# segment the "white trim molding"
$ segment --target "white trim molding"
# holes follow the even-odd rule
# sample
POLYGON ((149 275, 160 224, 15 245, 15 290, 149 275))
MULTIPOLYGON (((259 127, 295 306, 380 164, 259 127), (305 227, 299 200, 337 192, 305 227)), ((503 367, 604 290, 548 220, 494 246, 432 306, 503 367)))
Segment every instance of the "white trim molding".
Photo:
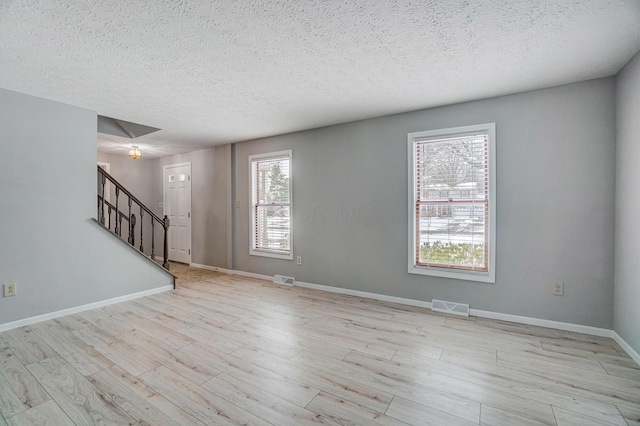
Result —
POLYGON ((233 274, 251 278, 252 278, 265 280, 271 282, 273 281, 273 276, 270 276, 259 274, 235 270, 233 274))
POLYGON ((613 338, 625 351, 636 363, 640 365, 640 354, 633 349, 617 332, 613 331, 612 330, 613 336, 613 338))
POLYGON ((496 235, 496 123, 485 123, 474 125, 408 133, 407 137, 408 181, 408 273, 495 284, 496 235), (418 172, 416 164, 417 148, 419 144, 432 142, 444 138, 460 138, 474 135, 482 135, 486 136, 487 158, 487 210, 488 214, 487 221, 484 225, 487 230, 485 242, 487 271, 464 270, 453 265, 449 267, 429 266, 418 264, 417 259, 420 239, 419 226, 416 219, 416 207, 419 200, 417 185, 418 172))
MULTIPOLYGON (((544 327, 587 334, 613 338, 613 330, 606 329, 542 319, 493 312, 474 309, 470 309, 469 315, 485 318, 507 321, 517 323, 544 327)), ((296 281, 295 286, 305 287, 317 290, 350 295, 369 298, 382 301, 390 302, 431 309, 431 302, 421 301, 417 300, 360 291, 296 281)))
POLYGON ((605 337, 613 338, 613 330, 588 326, 578 324, 561 322, 552 320, 541 319, 516 315, 480 310, 474 309, 470 309, 470 315, 485 318, 511 322, 528 325, 538 326, 555 329, 605 337))
POLYGON ((232 275, 236 272, 235 271, 222 268, 208 265, 194 263, 190 263, 189 266, 201 269, 224 273, 232 275))
MULTIPOLYGON (((616 341, 634 361, 640 365, 640 355, 620 336, 613 330, 577 324, 495 312, 475 309, 470 309, 469 315, 479 317, 542 327, 610 338, 616 341)), ((329 292, 354 296, 424 308, 431 309, 431 302, 417 300, 361 291, 304 282, 296 281, 294 286, 329 292)), ((195 264, 191 264, 191 266, 237 275, 261 279, 271 282, 273 277, 259 274, 195 264)))
POLYGON ((173 285, 169 285, 140 292, 91 303, 31 317, 22 319, 7 323, 0 324, 0 332, 57 318, 93 309, 139 298, 167 291, 173 290, 173 285))
POLYGON ((248 163, 250 194, 249 206, 251 206, 250 221, 250 231, 249 254, 253 256, 258 256, 267 257, 285 260, 293 260, 293 237, 294 233, 293 206, 293 159, 292 150, 284 150, 271 153, 248 155, 248 163), (256 247, 257 219, 257 213, 258 203, 255 185, 257 185, 257 178, 254 174, 254 170, 253 165, 261 161, 273 160, 287 158, 289 166, 288 172, 289 176, 288 185, 289 183, 289 246, 288 251, 282 252, 270 249, 256 247))
POLYGON ((431 302, 422 301, 411 299, 373 293, 356 290, 347 289, 298 281, 296 281, 294 285, 295 286, 335 293, 368 298, 376 300, 395 303, 424 308, 431 309, 431 302))
POLYGON ((231 275, 236 275, 265 280, 271 282, 274 278, 271 276, 236 270, 231 270, 218 267, 201 264, 191 263, 190 266, 202 269, 214 271, 224 273, 231 275))

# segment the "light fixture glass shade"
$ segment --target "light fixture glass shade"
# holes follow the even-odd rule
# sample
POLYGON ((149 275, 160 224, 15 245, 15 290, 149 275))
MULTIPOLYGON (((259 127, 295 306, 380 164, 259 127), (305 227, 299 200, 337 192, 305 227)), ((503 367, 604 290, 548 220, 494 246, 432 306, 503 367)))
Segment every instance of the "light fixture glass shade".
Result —
POLYGON ((129 157, 135 160, 141 158, 141 152, 138 146, 132 146, 130 150, 129 151, 129 157))

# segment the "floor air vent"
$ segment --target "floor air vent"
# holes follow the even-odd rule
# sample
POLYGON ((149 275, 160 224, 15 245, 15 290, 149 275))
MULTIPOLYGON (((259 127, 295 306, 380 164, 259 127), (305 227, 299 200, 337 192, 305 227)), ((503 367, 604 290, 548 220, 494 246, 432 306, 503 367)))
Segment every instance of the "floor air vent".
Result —
POLYGON ((434 311, 446 313, 463 316, 469 316, 469 305, 467 304, 452 302, 444 301, 433 299, 432 302, 432 311, 434 311))
POLYGON ((295 278, 294 277, 290 277, 279 275, 275 275, 273 281, 273 282, 277 284, 288 285, 293 286, 295 282, 295 278))

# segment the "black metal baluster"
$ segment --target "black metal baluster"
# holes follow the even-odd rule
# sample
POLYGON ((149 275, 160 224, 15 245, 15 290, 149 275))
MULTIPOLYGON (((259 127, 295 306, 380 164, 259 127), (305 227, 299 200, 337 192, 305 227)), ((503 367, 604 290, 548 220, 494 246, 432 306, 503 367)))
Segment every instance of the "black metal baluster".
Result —
POLYGON ((144 212, 142 206, 140 206, 140 252, 144 253, 143 240, 143 216, 144 212))
POLYGON ((154 228, 155 220, 154 221, 152 217, 151 224, 151 229, 152 227, 151 237, 151 259, 155 261, 155 232, 154 228))
POLYGON ((103 226, 105 223, 104 207, 105 205, 105 189, 106 179, 104 175, 105 174, 101 174, 102 191, 101 208, 101 213, 100 222, 103 226))
POLYGON ((128 204, 129 210, 128 214, 129 220, 129 229, 128 242, 132 245, 133 245, 132 222, 132 216, 131 209, 132 203, 131 196, 128 196, 128 204))
POLYGON ((115 211, 116 209, 116 218, 115 223, 116 221, 115 228, 115 234, 120 235, 119 230, 120 232, 121 224, 121 218, 119 222, 118 220, 120 216, 120 215, 118 207, 119 193, 120 191, 118 187, 116 186, 115 192, 116 198, 115 211), (120 229, 118 225, 118 224, 120 221, 120 229))
MULTIPOLYGON (((96 197, 97 205, 97 211, 96 218, 99 222, 100 216, 100 196, 98 188, 97 190, 97 199, 96 197)), ((98 168, 98 170, 97 179, 101 179, 100 178, 101 175, 99 165, 98 168)), ((96 183, 100 181, 98 180, 98 181, 96 183)))
POLYGON ((111 230, 111 224, 112 212, 112 208, 110 204, 108 207, 108 217, 109 215, 108 224, 108 229, 111 230))
POLYGON ((130 227, 131 231, 130 240, 130 244, 135 247, 135 234, 136 218, 135 214, 131 214, 130 219, 130 227))
POLYGON ((164 218, 163 222, 164 234, 164 254, 163 265, 162 265, 165 269, 169 270, 168 257, 168 231, 170 224, 169 218, 165 215, 164 218))

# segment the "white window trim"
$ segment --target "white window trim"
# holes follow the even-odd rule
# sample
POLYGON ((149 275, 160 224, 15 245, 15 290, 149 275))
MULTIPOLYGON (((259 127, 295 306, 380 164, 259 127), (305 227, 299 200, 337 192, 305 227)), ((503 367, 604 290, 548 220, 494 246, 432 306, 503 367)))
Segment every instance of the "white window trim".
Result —
POLYGON ((410 133, 408 135, 408 237, 408 273, 456 279, 489 283, 495 283, 496 233, 496 139, 495 122, 483 124, 410 133), (416 227, 415 209, 416 197, 416 179, 415 160, 416 140, 428 137, 433 137, 474 132, 485 131, 488 135, 488 162, 489 184, 488 188, 489 206, 489 235, 488 272, 481 272, 457 270, 453 270, 446 268, 417 265, 415 261, 416 257, 415 231, 416 227))
POLYGON ((293 171, 293 165, 292 150, 285 150, 281 151, 267 153, 251 155, 248 157, 249 185, 250 227, 250 255, 281 259, 286 260, 293 260, 293 171), (268 250, 254 248, 255 237, 254 232, 255 232, 256 218, 254 214, 254 193, 253 188, 252 163, 256 160, 265 159, 288 156, 290 165, 289 170, 289 182, 290 224, 289 239, 290 249, 288 254, 284 254, 268 250))

